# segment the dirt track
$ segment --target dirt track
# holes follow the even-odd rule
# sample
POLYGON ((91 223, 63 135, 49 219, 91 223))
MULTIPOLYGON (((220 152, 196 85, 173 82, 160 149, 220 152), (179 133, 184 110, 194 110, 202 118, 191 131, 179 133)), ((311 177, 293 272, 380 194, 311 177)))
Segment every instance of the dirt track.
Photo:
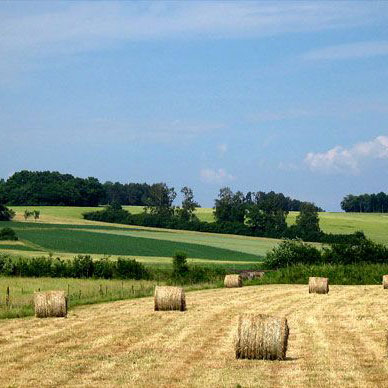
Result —
POLYGON ((329 295, 309 295, 307 286, 274 285, 233 289, 222 289, 187 293, 187 312, 153 312, 153 300, 149 298, 79 308, 71 311, 67 319, 31 319, 0 321, 0 386, 111 386, 115 385, 173 387, 183 386, 198 387, 235 387, 239 384, 244 387, 311 386, 317 387, 340 386, 365 387, 388 386, 388 362, 385 345, 385 330, 388 326, 388 291, 379 286, 332 286, 329 295), (290 329, 288 359, 284 361, 260 361, 238 360, 234 359, 233 336, 239 312, 259 312, 288 317, 290 329))

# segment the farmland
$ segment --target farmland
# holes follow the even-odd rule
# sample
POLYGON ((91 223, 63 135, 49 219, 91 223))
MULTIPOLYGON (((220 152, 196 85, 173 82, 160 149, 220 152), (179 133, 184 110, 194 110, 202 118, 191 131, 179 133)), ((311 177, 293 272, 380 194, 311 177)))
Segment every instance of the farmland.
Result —
POLYGON ((1 335, 0 386, 45 386, 72 385, 93 386, 112 385, 173 387, 182 386, 198 387, 275 386, 343 386, 350 387, 385 386, 388 378, 388 369, 385 346, 385 335, 387 310, 385 293, 381 286, 332 286, 329 295, 308 294, 306 285, 272 285, 235 289, 222 289, 191 292, 186 295, 188 311, 184 312, 154 312, 152 297, 76 308, 71 310, 67 319, 24 319, 3 321, 1 335), (289 344, 286 361, 268 361, 236 360, 234 356, 233 339, 238 314, 244 312, 258 312, 287 317, 290 328, 289 344))
MULTIPOLYGON (((320 221, 320 225, 323 231, 329 233, 352 233, 359 230, 363 230, 366 235, 377 242, 388 244, 388 215, 376 213, 348 213, 325 212, 319 213, 320 221)), ((22 220, 22 215, 25 209, 31 210, 36 209, 41 211, 41 215, 43 222, 56 223, 86 224, 89 222, 82 219, 82 213, 89 211, 97 210, 102 208, 73 207, 51 206, 37 206, 35 207, 11 206, 17 213, 17 220, 22 220)), ((214 220, 213 213, 213 209, 207 208, 198 208, 196 214, 201 220, 211 222, 214 220)), ((139 213, 143 211, 143 207, 139 206, 125 206, 124 208, 134 214, 139 213)), ((286 220, 290 224, 294 224, 297 212, 291 212, 286 220)))

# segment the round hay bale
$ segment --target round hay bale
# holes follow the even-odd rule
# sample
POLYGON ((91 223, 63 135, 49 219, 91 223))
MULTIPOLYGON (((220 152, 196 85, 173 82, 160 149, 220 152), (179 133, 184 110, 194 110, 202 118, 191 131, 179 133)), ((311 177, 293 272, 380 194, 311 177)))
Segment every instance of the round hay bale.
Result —
POLYGON ((185 311, 186 309, 185 294, 183 288, 179 287, 165 286, 156 286, 154 296, 154 311, 165 311, 174 310, 185 311))
POLYGON ((383 275, 383 287, 384 289, 388 289, 388 275, 383 275))
POLYGON ((329 287, 328 278, 318 277, 309 277, 309 293, 326 294, 329 292, 329 287))
POLYGON ((235 353, 237 359, 253 359, 276 360, 285 360, 289 333, 289 329, 286 318, 278 318, 263 314, 241 314, 239 318, 237 330, 235 337, 235 353))
POLYGON ((47 292, 35 292, 34 296, 35 316, 39 318, 54 317, 67 317, 67 310, 68 306, 67 302, 67 298, 64 291, 49 291, 47 292))
POLYGON ((237 274, 233 274, 231 275, 226 275, 224 279, 224 286, 228 288, 238 287, 242 287, 243 286, 242 279, 241 275, 237 274))

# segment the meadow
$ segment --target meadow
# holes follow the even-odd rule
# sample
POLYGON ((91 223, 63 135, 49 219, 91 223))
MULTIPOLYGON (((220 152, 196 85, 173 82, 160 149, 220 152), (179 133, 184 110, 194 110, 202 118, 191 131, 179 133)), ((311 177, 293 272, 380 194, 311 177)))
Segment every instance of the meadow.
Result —
MULTIPOLYGON (((57 278, 41 277, 37 278, 29 277, 5 277, 0 276, 0 319, 25 317, 34 315, 33 296, 34 292, 39 291, 60 290, 65 291, 68 298, 68 308, 72 309, 77 306, 128 299, 131 299, 153 295, 155 286, 166 283, 162 280, 145 280, 89 279, 57 278)), ((201 289, 222 287, 222 281, 214 281, 210 283, 203 283, 184 285, 186 291, 201 289)))
POLYGON ((3 321, 0 339, 2 350, 0 357, 0 386, 112 386, 116 385, 146 387, 318 387, 340 386, 345 387, 385 387, 388 379, 388 365, 386 357, 385 336, 387 311, 386 293, 381 286, 332 286, 328 295, 308 294, 307 285, 268 285, 230 289, 221 289, 190 292, 186 294, 187 312, 153 312, 153 298, 144 298, 80 307, 70 310, 68 318, 48 319, 27 318, 3 321), (290 330, 286 361, 236 360, 233 341, 238 315, 243 312, 264 313, 276 316, 287 316, 290 330))
MULTIPOLYGON (((319 212, 320 221, 320 225, 323 231, 327 233, 352 233, 361 230, 369 237, 373 240, 380 243, 388 244, 388 214, 372 213, 354 213, 332 212, 319 212)), ((49 206, 35 207, 11 206, 18 214, 17 219, 21 220, 25 209, 32 210, 34 209, 41 210, 41 214, 44 218, 46 222, 51 222, 66 223, 67 220, 71 223, 79 223, 84 224, 88 222, 82 219, 82 213, 102 209, 100 208, 49 206)), ((214 221, 213 209, 209 208, 197 208, 196 213, 200 220, 210 222, 214 221)), ((142 212, 143 206, 125 206, 124 208, 134 214, 142 212)), ((298 213, 296 212, 290 212, 287 219, 288 224, 293 224, 298 213)))

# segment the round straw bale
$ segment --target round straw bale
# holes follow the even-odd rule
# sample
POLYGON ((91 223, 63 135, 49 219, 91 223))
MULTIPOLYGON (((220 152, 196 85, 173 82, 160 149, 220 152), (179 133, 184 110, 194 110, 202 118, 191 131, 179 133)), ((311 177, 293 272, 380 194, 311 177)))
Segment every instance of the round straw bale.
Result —
POLYGON ((64 291, 49 291, 47 292, 35 292, 34 296, 35 316, 39 318, 54 317, 67 317, 67 298, 64 291))
POLYGON ((383 275, 383 287, 384 289, 388 289, 388 275, 383 275))
POLYGON ((318 277, 309 277, 309 293, 327 294, 329 291, 329 287, 328 278, 318 277))
POLYGON ((235 337, 235 353, 237 359, 253 359, 276 360, 285 360, 286 354, 288 341, 289 329, 286 318, 278 318, 263 314, 241 314, 239 318, 237 330, 235 337))
POLYGON ((238 287, 242 287, 243 286, 242 279, 241 275, 237 274, 233 274, 231 275, 226 275, 224 279, 224 286, 228 288, 238 287))
POLYGON ((185 295, 183 288, 179 287, 165 286, 155 286, 154 303, 154 311, 163 311, 174 310, 185 311, 186 308, 185 295))

